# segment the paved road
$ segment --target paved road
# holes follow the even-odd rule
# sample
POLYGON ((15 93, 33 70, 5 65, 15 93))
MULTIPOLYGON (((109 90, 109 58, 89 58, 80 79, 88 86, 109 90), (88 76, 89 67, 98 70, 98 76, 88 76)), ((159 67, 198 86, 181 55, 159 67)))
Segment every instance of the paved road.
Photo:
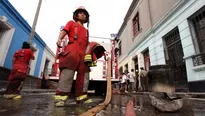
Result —
MULTIPOLYGON (((195 99, 197 98, 184 99, 184 104, 182 108, 178 111, 174 113, 161 113, 151 106, 150 99, 148 96, 149 95, 133 95, 135 98, 135 111, 137 116, 205 116, 205 99, 195 99)), ((132 96, 122 95, 113 95, 112 98, 112 102, 105 111, 101 111, 97 116, 124 116, 126 103, 130 100, 132 96)))
MULTIPOLYGON (((76 105, 74 100, 72 99, 67 101, 66 106, 67 107, 60 107, 62 108, 54 107, 53 96, 53 94, 31 94, 29 95, 24 95, 22 99, 18 100, 9 100, 3 99, 1 96, 0 101, 0 116, 72 116, 81 114, 83 112, 87 111, 90 106, 84 106, 76 105)), ((103 99, 101 98, 92 98, 94 101, 95 102, 91 105, 95 106, 100 103, 101 103, 103 99)))
MULTIPOLYGON (((71 116, 78 115, 83 112, 88 110, 90 108, 87 106, 80 106, 75 104, 74 100, 68 100, 66 104, 66 107, 58 108, 54 107, 53 98, 53 94, 45 94, 41 93, 43 94, 32 94, 24 95, 22 99, 20 100, 6 100, 1 97, 0 100, 0 116, 71 116)), ((135 99, 135 109, 137 116, 205 116, 205 99, 196 99, 192 98, 188 99, 184 99, 184 105, 180 111, 173 113, 161 113, 156 110, 151 106, 150 101, 148 95, 134 95, 135 99)), ((131 97, 132 96, 122 95, 113 95, 111 104, 109 105, 107 109, 97 114, 97 116, 124 116, 125 110, 125 106, 127 102, 131 97)), ((95 101, 93 105, 97 105, 99 103, 103 101, 103 99, 101 98, 96 98, 96 97, 92 99, 95 101)))

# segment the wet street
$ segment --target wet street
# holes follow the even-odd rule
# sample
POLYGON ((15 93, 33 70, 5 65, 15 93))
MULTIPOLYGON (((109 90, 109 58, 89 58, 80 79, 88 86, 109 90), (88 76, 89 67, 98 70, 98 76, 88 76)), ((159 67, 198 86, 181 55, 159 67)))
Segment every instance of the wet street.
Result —
MULTIPOLYGON (((24 95, 22 99, 16 100, 9 100, 3 99, 1 96, 0 101, 0 116, 73 116, 78 115, 88 110, 90 106, 84 106, 76 105, 76 102, 72 99, 67 101, 66 106, 64 107, 54 107, 53 96, 53 94, 31 94, 29 95, 24 95)), ((97 104, 101 103, 103 99, 101 98, 91 98, 95 101, 94 102, 92 105, 92 106, 96 106, 97 104)))
POLYGON ((182 108, 178 111, 173 113, 162 113, 157 110, 151 106, 151 102, 149 96, 147 95, 134 95, 130 96, 124 95, 113 95, 111 104, 109 105, 105 111, 101 111, 97 116, 124 116, 125 112, 125 107, 128 101, 133 97, 135 98, 135 111, 137 116, 205 116, 205 99, 195 99, 197 98, 184 99, 184 104, 182 108))
MULTIPOLYGON (((47 93, 49 94, 30 94, 24 95, 22 99, 18 100, 6 100, 1 97, 0 100, 0 116, 73 116, 81 114, 81 113, 86 111, 91 107, 89 106, 82 106, 76 105, 74 100, 68 100, 66 104, 66 107, 62 107, 60 108, 54 107, 53 98, 53 94, 47 93)), ((184 99, 184 103, 183 108, 178 111, 174 113, 161 113, 153 108, 151 105, 149 96, 147 95, 133 95, 135 98, 135 110, 137 115, 140 116, 204 116, 205 114, 205 99, 198 99, 194 98, 184 99)), ((107 109, 97 114, 97 116, 124 116, 126 103, 127 103, 129 99, 133 96, 123 95, 113 95, 111 104, 107 107, 107 109)), ((104 98, 94 97, 93 98, 94 103, 91 105, 94 106, 102 102, 104 98)))

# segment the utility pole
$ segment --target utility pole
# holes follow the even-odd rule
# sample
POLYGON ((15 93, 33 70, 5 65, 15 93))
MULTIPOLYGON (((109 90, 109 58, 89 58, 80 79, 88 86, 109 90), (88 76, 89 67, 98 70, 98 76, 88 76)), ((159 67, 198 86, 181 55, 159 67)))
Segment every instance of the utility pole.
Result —
POLYGON ((30 44, 31 44, 34 37, 35 30, 38 19, 39 14, 42 2, 42 0, 39 0, 38 6, 36 12, 33 23, 31 33, 30 31, 30 36, 28 42, 30 44))

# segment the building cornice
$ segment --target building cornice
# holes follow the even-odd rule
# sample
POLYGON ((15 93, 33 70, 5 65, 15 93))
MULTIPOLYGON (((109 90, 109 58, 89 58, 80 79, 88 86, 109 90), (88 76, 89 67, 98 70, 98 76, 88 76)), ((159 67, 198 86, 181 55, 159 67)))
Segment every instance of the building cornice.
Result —
MULTIPOLYGON (((170 17, 174 15, 174 13, 180 9, 182 5, 184 5, 189 1, 187 0, 180 0, 180 1, 176 3, 176 4, 173 8, 173 9, 169 11, 169 13, 163 17, 151 28, 137 41, 135 43, 128 51, 128 53, 121 58, 119 59, 119 63, 123 62, 126 58, 128 56, 131 54, 132 54, 133 51, 144 41, 148 41, 146 38, 150 36, 155 36, 151 34, 154 34, 156 32, 156 28, 157 29, 163 25, 170 17)), ((122 30, 124 29, 122 28, 126 28, 122 26, 121 29, 122 30)), ((131 14, 132 14, 132 12, 128 13, 131 14)), ((179 16, 181 14, 180 12, 179 16)))
POLYGON ((173 8, 173 9, 169 11, 169 13, 163 17, 150 29, 136 42, 135 42, 134 46, 131 47, 128 53, 128 55, 132 53, 133 50, 137 48, 137 46, 141 45, 139 44, 141 43, 146 40, 144 39, 150 36, 150 35, 156 32, 156 28, 157 29, 163 25, 172 15, 173 17, 173 14, 181 8, 181 6, 188 2, 188 0, 180 0, 173 8))
POLYGON ((47 46, 45 46, 45 48, 50 54, 51 52, 51 54, 55 59, 55 55, 51 49, 47 46))
MULTIPOLYGON (((30 33, 31 29, 31 27, 26 21, 20 14, 13 6, 8 0, 2 0, 0 1, 7 10, 7 12, 9 12, 14 15, 11 16, 13 16, 18 20, 21 22, 19 24, 23 26, 27 32, 28 33, 30 33)), ((44 48, 46 45, 46 44, 36 32, 34 35, 36 41, 38 41, 44 48)))
POLYGON ((139 1, 140 0, 133 0, 128 10, 124 19, 123 23, 118 32, 118 38, 122 33, 123 31, 126 26, 129 19, 129 18, 135 9, 139 1))

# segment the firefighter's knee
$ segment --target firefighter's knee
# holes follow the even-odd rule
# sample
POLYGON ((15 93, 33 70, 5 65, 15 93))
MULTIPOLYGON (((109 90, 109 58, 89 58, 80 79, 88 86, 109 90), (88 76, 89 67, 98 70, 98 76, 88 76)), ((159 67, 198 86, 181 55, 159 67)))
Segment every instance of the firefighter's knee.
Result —
POLYGON ((61 91, 66 92, 70 92, 72 87, 73 80, 75 71, 67 69, 63 69, 61 73, 59 84, 58 90, 61 91))

